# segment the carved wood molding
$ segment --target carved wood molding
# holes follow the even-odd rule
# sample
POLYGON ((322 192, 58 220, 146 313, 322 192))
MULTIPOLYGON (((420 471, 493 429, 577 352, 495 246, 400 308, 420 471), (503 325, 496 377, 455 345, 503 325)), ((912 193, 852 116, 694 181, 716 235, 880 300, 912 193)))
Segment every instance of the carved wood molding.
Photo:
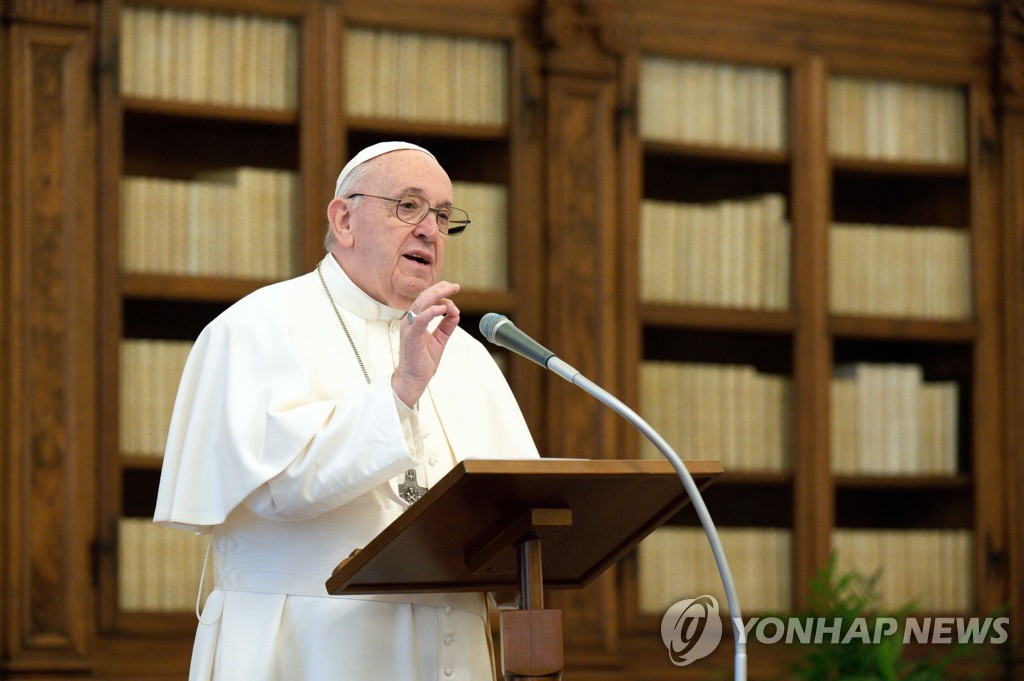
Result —
POLYGON ((11 142, 7 154, 10 206, 5 206, 10 247, 3 268, 9 315, 9 343, 4 355, 11 372, 7 392, 5 474, 4 478, 5 550, 8 556, 3 577, 8 594, 3 621, 7 634, 0 668, 40 671, 87 669, 90 623, 88 546, 92 533, 91 497, 95 430, 95 262, 95 188, 94 119, 89 88, 94 38, 91 31, 36 22, 15 21, 9 32, 11 116, 0 124, 8 127, 11 142))
POLYGON ((549 71, 563 74, 605 78, 616 76, 618 57, 635 48, 639 41, 628 9, 610 7, 597 2, 589 2, 585 0, 546 0, 542 6, 541 28, 544 41, 548 49, 547 64, 549 71))
POLYGON ((1003 0, 1000 13, 999 98, 1005 112, 1024 113, 1024 0, 1003 0))
POLYGON ((9 0, 6 13, 12 21, 36 22, 72 26, 91 26, 96 23, 97 9, 97 0, 9 0))

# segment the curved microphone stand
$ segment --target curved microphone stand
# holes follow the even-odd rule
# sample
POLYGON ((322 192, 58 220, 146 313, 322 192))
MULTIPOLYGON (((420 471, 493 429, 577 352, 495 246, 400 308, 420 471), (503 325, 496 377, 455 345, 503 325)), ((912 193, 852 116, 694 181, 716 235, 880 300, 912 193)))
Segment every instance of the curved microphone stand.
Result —
POLYGON ((735 645, 734 664, 734 681, 746 681, 746 641, 738 598, 731 573, 719 535, 696 484, 685 465, 671 447, 643 418, 613 395, 584 376, 577 370, 554 355, 547 362, 547 368, 588 393, 626 419, 654 444, 671 464, 682 482, 701 523, 713 552, 722 581, 732 621, 735 645))

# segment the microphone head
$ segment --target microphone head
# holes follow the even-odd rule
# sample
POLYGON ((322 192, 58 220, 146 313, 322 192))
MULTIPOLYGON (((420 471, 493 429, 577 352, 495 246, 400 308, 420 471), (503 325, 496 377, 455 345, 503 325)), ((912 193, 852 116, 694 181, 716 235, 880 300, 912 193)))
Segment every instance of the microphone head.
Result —
POLYGON ((491 343, 495 343, 495 335, 497 328, 503 320, 508 321, 506 316, 492 312, 484 315, 479 324, 479 329, 482 335, 491 343))

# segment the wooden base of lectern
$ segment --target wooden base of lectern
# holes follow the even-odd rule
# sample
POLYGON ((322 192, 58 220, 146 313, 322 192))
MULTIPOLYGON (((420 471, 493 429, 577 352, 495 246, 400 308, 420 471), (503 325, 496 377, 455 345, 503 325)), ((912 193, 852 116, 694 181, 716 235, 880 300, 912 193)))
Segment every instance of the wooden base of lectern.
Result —
POLYGON ((501 622, 502 673, 506 681, 534 681, 560 679, 564 667, 562 611, 543 609, 543 584, 541 542, 537 535, 556 528, 568 528, 571 524, 571 513, 561 509, 533 509, 524 516, 532 519, 528 524, 520 520, 519 524, 522 534, 514 539, 520 590, 520 609, 502 612, 501 622))
POLYGON ((501 639, 502 653, 501 666, 505 681, 527 681, 560 679, 564 667, 562 611, 553 609, 535 610, 505 610, 501 615, 501 639))

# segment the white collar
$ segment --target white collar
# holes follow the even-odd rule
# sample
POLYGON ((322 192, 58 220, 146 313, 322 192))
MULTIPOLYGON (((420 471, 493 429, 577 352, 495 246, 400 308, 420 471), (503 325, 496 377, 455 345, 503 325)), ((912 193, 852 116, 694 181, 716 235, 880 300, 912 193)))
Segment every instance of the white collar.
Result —
POLYGON ((398 309, 382 303, 374 299, 356 285, 345 272, 332 254, 328 253, 321 264, 325 282, 334 300, 343 308, 368 321, 392 321, 400 318, 405 314, 405 310, 398 309))

